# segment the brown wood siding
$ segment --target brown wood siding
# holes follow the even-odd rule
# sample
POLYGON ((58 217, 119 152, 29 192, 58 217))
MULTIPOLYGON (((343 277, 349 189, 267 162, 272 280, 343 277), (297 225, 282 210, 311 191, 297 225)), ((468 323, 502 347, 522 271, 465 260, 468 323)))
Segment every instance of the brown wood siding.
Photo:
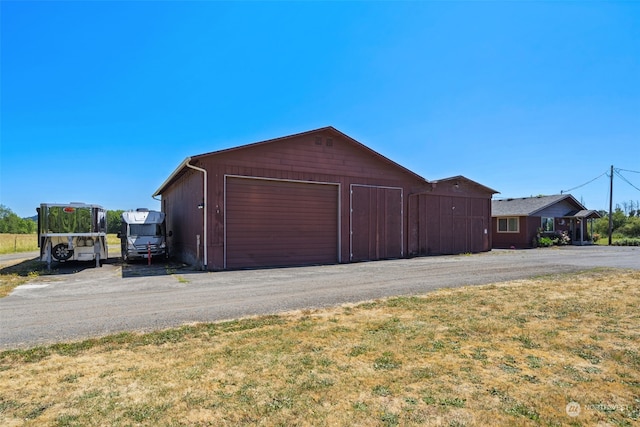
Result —
POLYGON ((410 195, 409 204, 409 255, 414 256, 446 254, 474 253, 490 250, 489 224, 487 224, 488 212, 490 200, 481 198, 455 197, 442 195, 424 194, 410 195))
POLYGON ((527 219, 526 224, 527 229, 526 234, 524 237, 525 239, 523 243, 523 247, 528 248, 534 248, 533 240, 536 238, 538 230, 541 228, 542 222, 542 218, 539 216, 531 216, 526 218, 527 219))
POLYGON ((333 263, 338 262, 338 186, 334 185, 232 177, 226 178, 226 268, 236 268, 333 263))
MULTIPOLYGON (((296 265, 332 262, 347 262, 352 260, 351 198, 350 189, 352 185, 398 188, 403 191, 375 193, 375 201, 363 201, 363 206, 373 207, 365 225, 357 225, 355 240, 356 254, 353 260, 395 258, 409 254, 450 253, 455 246, 467 245, 474 249, 484 243, 476 242, 478 224, 461 221, 455 223, 452 215, 440 215, 440 196, 457 197, 464 199, 481 199, 481 206, 470 200, 471 216, 478 216, 477 209, 489 219, 491 192, 484 187, 475 185, 464 180, 448 180, 433 184, 374 153, 334 130, 324 129, 225 151, 195 156, 189 160, 192 165, 206 169, 208 174, 207 216, 208 270, 254 266, 296 265), (234 195, 225 200, 225 177, 231 175, 278 180, 272 182, 295 181, 338 184, 341 191, 327 199, 331 209, 335 209, 333 241, 326 245, 340 248, 339 252, 315 254, 316 249, 307 244, 305 250, 312 251, 306 261, 301 251, 299 257, 284 252, 276 257, 267 252, 245 255, 234 244, 257 247, 256 236, 235 224, 231 215, 243 200, 233 200, 234 195), (429 199, 420 199, 426 204, 414 213, 408 213, 408 204, 412 207, 409 194, 431 192, 433 197, 429 199), (434 230, 438 230, 441 226, 453 233, 454 227, 469 234, 456 239, 435 237, 434 230), (411 232, 422 232, 421 240, 409 236, 411 232), (402 194, 401 202, 393 201, 394 194, 402 194), (409 245, 422 246, 420 250, 408 250, 409 245), (396 212, 389 218, 382 212, 396 212), (235 259, 226 257, 230 254, 241 258, 235 259), (252 256, 258 259, 258 264, 251 261, 252 256), (417 221, 407 220, 408 215, 417 221), (375 212, 375 222, 371 219, 375 212)), ((167 219, 180 231, 173 238, 173 253, 186 262, 196 259, 195 235, 202 233, 202 210, 197 210, 197 204, 202 202, 202 173, 187 170, 162 190, 163 206, 166 198, 167 219)), ((290 207, 301 208, 296 199, 304 196, 293 191, 285 197, 290 197, 284 204, 290 207)), ((278 222, 246 217, 247 221, 261 222, 265 229, 278 222)), ((272 216, 281 219, 275 206, 265 206, 272 216)), ((299 184, 306 188, 324 187, 324 184, 299 184)), ((317 204, 318 213, 306 212, 307 217, 320 214, 323 208, 317 204)), ((203 247, 198 251, 203 257, 203 247)))
MULTIPOLYGON (((252 176, 266 176, 275 178, 319 181, 326 182, 337 176, 358 178, 377 179, 374 185, 394 186, 390 183, 405 183, 408 179, 415 182, 417 178, 372 155, 363 155, 363 150, 342 138, 337 137, 329 132, 321 132, 315 135, 306 135, 263 145, 258 145, 250 148, 221 153, 211 158, 213 162, 224 165, 228 174, 252 176), (316 138, 320 139, 321 144, 316 144, 316 138), (331 145, 326 144, 331 140, 331 145)), ((366 184, 370 183, 359 181, 366 184)))
POLYGON ((166 214, 167 230, 171 235, 168 239, 170 254, 185 262, 195 265, 202 265, 204 246, 203 213, 202 209, 198 209, 198 204, 203 201, 203 174, 189 170, 178 179, 176 184, 163 194, 162 201, 162 210, 166 214), (197 247, 197 238, 200 234, 200 248, 197 247))
MULTIPOLYGON (((535 234, 536 227, 533 228, 533 236, 531 229, 532 223, 528 217, 518 217, 519 228, 519 232, 515 233, 511 232, 498 232, 498 217, 493 217, 492 220, 494 233, 493 234, 493 248, 528 248, 532 247, 532 239, 535 234)), ((500 217, 504 219, 508 217, 500 217)))
POLYGON ((351 261, 367 261, 403 257, 402 217, 403 205, 402 189, 354 185, 351 188, 351 261))
MULTIPOLYGON (((406 192, 425 185, 424 181, 389 163, 367 153, 347 140, 322 131, 319 136, 321 144, 316 144, 316 135, 292 138, 246 149, 240 149, 209 156, 204 156, 192 163, 209 170, 209 230, 209 265, 211 269, 218 270, 224 269, 224 175, 261 177, 270 179, 337 183, 345 190, 341 192, 340 206, 342 206, 340 228, 341 251, 338 262, 350 261, 350 226, 349 217, 350 195, 348 190, 353 183, 365 185, 400 187, 406 192), (281 163, 289 163, 299 161, 297 165, 283 167, 281 163), (332 140, 331 146, 326 145, 328 139, 332 140)), ((400 245, 405 252, 406 238, 400 245)))

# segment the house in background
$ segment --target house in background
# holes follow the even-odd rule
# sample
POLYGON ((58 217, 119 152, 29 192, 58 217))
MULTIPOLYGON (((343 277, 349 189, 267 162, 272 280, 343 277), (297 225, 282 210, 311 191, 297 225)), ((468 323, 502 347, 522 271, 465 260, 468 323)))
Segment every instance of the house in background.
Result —
POLYGON ((326 127, 306 132, 186 158, 156 191, 154 197, 161 196, 161 209, 165 213, 171 253, 183 261, 210 270, 341 263, 437 254, 491 251, 491 198, 496 191, 461 176, 430 182, 332 127, 326 127))
POLYGON ((538 234, 549 235, 566 232, 570 238, 572 244, 583 245, 591 242, 592 229, 587 226, 596 218, 600 218, 599 212, 592 210, 588 210, 570 194, 563 194, 559 195, 543 196, 497 200, 492 201, 493 236, 492 241, 493 248, 530 248, 535 247, 538 234))

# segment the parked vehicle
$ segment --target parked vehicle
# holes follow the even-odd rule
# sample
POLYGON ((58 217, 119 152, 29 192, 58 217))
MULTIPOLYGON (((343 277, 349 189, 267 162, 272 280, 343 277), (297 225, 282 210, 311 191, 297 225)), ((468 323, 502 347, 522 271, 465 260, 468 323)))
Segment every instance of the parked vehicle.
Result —
POLYGON ((163 212, 153 211, 143 208, 139 208, 134 211, 126 211, 122 213, 121 229, 117 236, 121 239, 121 251, 123 260, 127 261, 135 259, 145 259, 159 257, 165 259, 169 256, 166 239, 166 230, 165 215, 163 212))
POLYGON ((63 262, 71 260, 84 261, 96 261, 96 267, 101 266, 102 262, 108 258, 108 249, 106 237, 107 226, 106 211, 102 206, 80 203, 58 204, 43 203, 36 209, 38 213, 38 245, 40 249, 40 260, 46 261, 49 269, 53 260, 63 262))

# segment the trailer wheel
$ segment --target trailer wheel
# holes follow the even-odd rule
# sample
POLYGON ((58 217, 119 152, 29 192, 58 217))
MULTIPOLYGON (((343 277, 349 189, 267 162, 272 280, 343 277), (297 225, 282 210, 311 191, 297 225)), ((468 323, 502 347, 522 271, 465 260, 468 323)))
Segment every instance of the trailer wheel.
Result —
POLYGON ((72 257, 73 253, 72 249, 70 250, 67 244, 62 243, 53 247, 52 251, 52 255, 56 260, 61 261, 65 261, 72 257))

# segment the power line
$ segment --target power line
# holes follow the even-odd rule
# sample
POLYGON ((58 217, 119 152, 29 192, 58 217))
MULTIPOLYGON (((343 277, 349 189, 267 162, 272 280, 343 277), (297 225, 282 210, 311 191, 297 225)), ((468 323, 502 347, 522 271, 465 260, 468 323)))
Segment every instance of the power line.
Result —
POLYGON ((640 171, 626 170, 628 169, 615 168, 616 172, 623 171, 627 172, 638 173, 640 174, 640 171))
POLYGON ((617 169, 616 171, 615 169, 615 174, 624 181, 631 186, 637 190, 640 191, 640 188, 637 187, 633 184, 625 177, 618 171, 622 170, 623 169, 617 169))
POLYGON ((585 183, 570 189, 566 190, 561 190, 560 194, 562 194, 567 193, 582 187, 585 186, 607 174, 606 170, 605 172, 591 180, 585 183))

